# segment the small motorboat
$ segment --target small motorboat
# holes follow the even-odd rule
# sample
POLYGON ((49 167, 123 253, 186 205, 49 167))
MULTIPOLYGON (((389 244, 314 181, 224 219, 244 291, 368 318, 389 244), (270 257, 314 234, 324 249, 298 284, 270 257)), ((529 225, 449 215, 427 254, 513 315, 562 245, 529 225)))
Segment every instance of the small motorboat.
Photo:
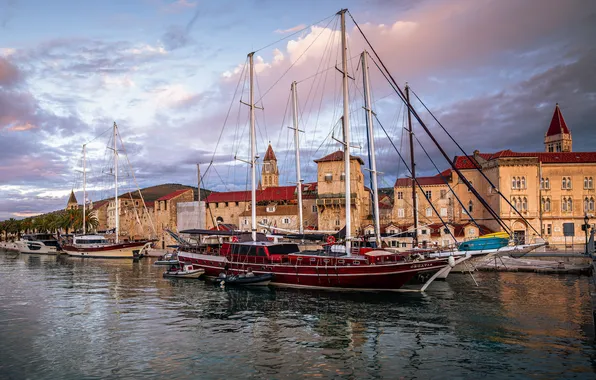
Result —
POLYGON ((175 265, 180 264, 180 261, 179 261, 176 253, 167 253, 164 255, 159 257, 154 263, 154 265, 175 265))
POLYGON ((273 278, 275 276, 271 273, 267 273, 256 275, 251 272, 247 272, 246 274, 232 275, 227 275, 224 273, 220 273, 219 277, 215 281, 221 285, 227 285, 250 286, 267 286, 273 278))
POLYGON ((203 275, 205 271, 203 268, 194 269, 192 264, 184 264, 178 263, 178 264, 170 266, 170 268, 163 273, 163 277, 183 278, 187 278, 196 279, 203 275))

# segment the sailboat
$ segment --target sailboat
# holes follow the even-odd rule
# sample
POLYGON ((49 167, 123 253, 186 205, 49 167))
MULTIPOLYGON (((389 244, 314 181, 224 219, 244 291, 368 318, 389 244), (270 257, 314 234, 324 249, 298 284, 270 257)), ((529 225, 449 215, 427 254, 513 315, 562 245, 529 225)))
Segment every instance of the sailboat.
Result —
MULTIPOLYGON (((342 252, 334 252, 327 250, 301 252, 297 243, 278 243, 269 241, 264 234, 257 234, 256 215, 256 166, 254 96, 253 78, 254 74, 253 52, 248 54, 250 82, 249 104, 250 112, 250 155, 249 164, 251 168, 251 232, 236 234, 232 242, 223 243, 219 251, 211 254, 204 252, 192 252, 181 249, 178 255, 180 261, 205 269, 206 276, 217 278, 222 271, 234 274, 242 274, 249 270, 256 275, 271 274, 270 285, 276 286, 346 290, 394 291, 399 289, 420 273, 436 273, 450 264, 448 258, 435 258, 412 261, 407 256, 377 248, 363 252, 352 250, 351 222, 350 210, 351 206, 351 196, 345 196, 345 235, 342 252)), ((338 12, 341 19, 341 37, 343 86, 343 159, 345 168, 350 168, 350 136, 348 82, 348 69, 345 18, 346 10, 338 12)), ((351 194, 350 170, 345 169, 345 194, 351 194)), ((299 176, 297 187, 301 188, 299 176)))
POLYGON ((118 128, 114 121, 113 130, 114 175, 115 177, 115 219, 116 223, 115 230, 115 241, 111 242, 105 236, 96 234, 86 234, 86 229, 85 216, 86 210, 85 206, 86 190, 86 171, 85 164, 86 160, 85 149, 85 144, 83 148, 83 234, 74 236, 71 244, 64 245, 62 250, 70 256, 97 258, 131 258, 138 257, 141 252, 149 247, 152 242, 147 240, 128 242, 119 242, 119 214, 118 187, 118 159, 117 144, 118 128))

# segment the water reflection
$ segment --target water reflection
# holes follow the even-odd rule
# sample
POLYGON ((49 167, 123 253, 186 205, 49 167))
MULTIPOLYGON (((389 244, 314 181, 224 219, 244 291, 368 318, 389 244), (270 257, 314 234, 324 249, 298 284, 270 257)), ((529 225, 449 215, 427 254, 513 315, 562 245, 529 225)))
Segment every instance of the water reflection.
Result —
POLYGON ((587 278, 543 276, 514 273, 482 273, 478 275, 482 287, 475 288, 465 276, 455 276, 448 282, 433 284, 432 292, 425 294, 340 293, 320 291, 262 288, 226 288, 200 281, 161 278, 162 268, 153 266, 151 260, 97 260, 37 255, 0 254, 0 340, 6 349, 0 350, 0 373, 10 378, 154 377, 197 378, 292 378, 301 377, 374 378, 493 377, 512 376, 565 377, 569 374, 585 376, 594 372, 594 350, 587 332, 592 331, 587 278))

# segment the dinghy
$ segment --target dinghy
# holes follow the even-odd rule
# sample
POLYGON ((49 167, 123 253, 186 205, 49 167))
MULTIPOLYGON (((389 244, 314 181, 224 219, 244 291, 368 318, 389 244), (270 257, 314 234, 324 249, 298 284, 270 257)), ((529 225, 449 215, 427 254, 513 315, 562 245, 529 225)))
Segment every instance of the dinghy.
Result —
POLYGON ((173 265, 167 270, 163 274, 164 277, 181 278, 185 278, 196 279, 203 275, 205 271, 203 268, 194 269, 192 264, 176 264, 178 265, 173 265))

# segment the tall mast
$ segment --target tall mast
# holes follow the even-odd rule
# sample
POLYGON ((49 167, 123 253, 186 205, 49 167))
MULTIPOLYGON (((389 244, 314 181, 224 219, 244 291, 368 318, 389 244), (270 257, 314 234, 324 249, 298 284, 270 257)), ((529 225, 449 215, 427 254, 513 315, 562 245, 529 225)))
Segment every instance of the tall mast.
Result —
POLYGON ((198 224, 197 228, 202 228, 201 221, 201 206, 200 208, 201 198, 200 188, 201 186, 201 178, 200 165, 201 164, 197 163, 198 183, 197 199, 198 201, 198 224))
POLYGON ((86 211, 86 144, 83 144, 83 220, 83 235, 87 234, 86 233, 86 225, 85 221, 86 211))
POLYGON ((346 230, 345 239, 346 254, 351 256, 351 198, 350 175, 350 143, 349 104, 348 81, 348 71, 346 34, 345 19, 345 14, 348 9, 342 9, 339 13, 341 18, 342 68, 343 80, 342 84, 343 90, 343 124, 344 152, 345 206, 345 214, 346 219, 345 226, 346 230))
POLYGON ((365 50, 361 55, 361 59, 363 74, 363 84, 365 103, 365 109, 367 114, 366 121, 368 136, 370 164, 370 171, 372 182, 372 190, 373 204, 374 222, 375 238, 376 246, 380 248, 381 246, 380 224, 379 217, 379 202, 377 177, 376 160, 374 144, 373 124, 372 115, 370 90, 369 73, 367 58, 368 54, 365 50))
POLYGON ((254 61, 253 63, 254 51, 248 54, 249 61, 250 83, 250 95, 249 99, 250 115, 250 155, 251 177, 251 228, 253 241, 256 241, 256 206, 257 208, 256 199, 256 149, 255 144, 256 142, 254 100, 254 61))
POLYGON ((298 210, 299 222, 299 234, 304 234, 303 223, 302 196, 302 183, 300 167, 299 139, 298 117, 297 100, 297 91, 296 87, 297 83, 294 81, 291 86, 292 95, 293 111, 293 125, 295 144, 296 175, 297 187, 298 210))
POLYGON ((415 248, 418 244, 418 236, 417 238, 418 230, 418 212, 416 190, 416 182, 414 150, 413 137, 413 132, 411 118, 411 113, 410 111, 411 107, 409 93, 409 86, 406 82, 405 90, 406 98, 408 109, 408 130, 409 134, 410 156, 410 162, 412 177, 412 205, 413 209, 414 231, 413 245, 415 248))
POLYGON ((113 132, 113 138, 114 142, 113 143, 114 156, 115 178, 115 236, 116 234, 115 241, 116 245, 119 241, 119 215, 118 192, 118 165, 117 140, 117 126, 114 121, 113 132))

